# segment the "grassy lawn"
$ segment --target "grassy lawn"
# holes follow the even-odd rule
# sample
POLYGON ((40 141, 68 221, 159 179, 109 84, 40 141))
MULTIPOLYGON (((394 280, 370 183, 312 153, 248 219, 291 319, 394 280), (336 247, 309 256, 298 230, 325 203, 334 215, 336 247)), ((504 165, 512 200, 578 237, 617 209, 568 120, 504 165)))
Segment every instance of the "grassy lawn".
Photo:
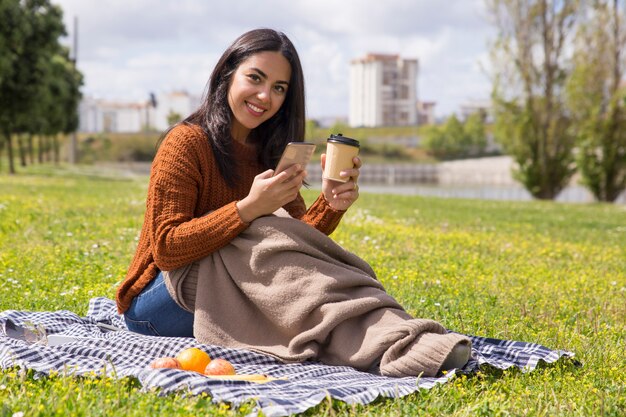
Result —
MULTIPOLYGON (((437 319, 450 329, 469 334, 535 342, 575 352, 582 368, 567 359, 526 374, 516 370, 498 371, 487 368, 474 375, 458 377, 450 383, 396 400, 383 399, 367 406, 351 406, 338 402, 325 402, 305 415, 450 415, 461 416, 521 415, 624 416, 626 409, 626 207, 601 204, 576 205, 545 202, 497 202, 364 194, 332 237, 371 263, 389 292, 415 316, 437 319)), ((147 179, 117 177, 83 169, 30 168, 15 176, 0 175, 0 309, 37 310, 69 309, 84 316, 91 296, 113 296, 131 258, 142 221, 147 179)), ((0 416, 77 416, 122 415, 127 416, 246 415, 251 406, 236 410, 212 404, 209 397, 159 396, 151 392, 141 392, 136 380, 122 380, 54 377, 35 379, 31 373, 13 369, 0 371, 0 416)), ((308 190, 306 197, 310 202, 317 193, 308 190)))

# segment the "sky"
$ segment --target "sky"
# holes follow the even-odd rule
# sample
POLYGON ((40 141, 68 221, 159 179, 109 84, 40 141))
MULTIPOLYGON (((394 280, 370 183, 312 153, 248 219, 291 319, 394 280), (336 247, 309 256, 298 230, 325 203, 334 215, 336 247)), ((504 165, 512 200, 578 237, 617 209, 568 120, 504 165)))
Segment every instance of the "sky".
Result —
POLYGON ((418 100, 436 102, 435 115, 442 117, 458 111, 461 104, 471 101, 488 99, 491 87, 487 71, 489 65, 488 46, 495 36, 494 26, 490 23, 483 0, 234 0, 226 1, 204 0, 51 0, 62 7, 68 36, 61 41, 71 47, 75 30, 74 19, 78 19, 78 67, 85 77, 83 95, 119 101, 146 101, 150 92, 163 93, 183 90, 198 96, 202 94, 209 76, 220 55, 239 35, 251 29, 265 27, 282 31, 291 39, 298 51, 303 67, 306 85, 307 118, 347 117, 349 110, 349 65, 351 60, 372 53, 400 54, 402 58, 415 58, 419 60, 418 87, 418 100))

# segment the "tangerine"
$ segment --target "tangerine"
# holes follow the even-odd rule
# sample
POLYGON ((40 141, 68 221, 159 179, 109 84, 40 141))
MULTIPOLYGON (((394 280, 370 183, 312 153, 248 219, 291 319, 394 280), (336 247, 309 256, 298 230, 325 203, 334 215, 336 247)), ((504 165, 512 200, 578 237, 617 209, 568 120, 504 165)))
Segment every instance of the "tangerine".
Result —
POLYGON ((211 360, 210 356, 205 352, 197 348, 193 347, 191 348, 187 348, 181 351, 176 357, 180 364, 183 370, 194 371, 202 374, 211 360))

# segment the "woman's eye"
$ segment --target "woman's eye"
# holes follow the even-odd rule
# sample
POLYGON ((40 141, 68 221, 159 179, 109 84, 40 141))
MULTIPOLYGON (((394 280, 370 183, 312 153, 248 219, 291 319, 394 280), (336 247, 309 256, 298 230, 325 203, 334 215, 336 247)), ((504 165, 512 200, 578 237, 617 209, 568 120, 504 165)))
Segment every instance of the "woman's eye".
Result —
POLYGON ((275 91, 276 91, 281 94, 285 93, 286 89, 284 86, 280 85, 277 85, 274 87, 275 91))
POLYGON ((255 74, 249 74, 248 77, 251 80, 255 82, 259 82, 261 79, 259 75, 255 74))

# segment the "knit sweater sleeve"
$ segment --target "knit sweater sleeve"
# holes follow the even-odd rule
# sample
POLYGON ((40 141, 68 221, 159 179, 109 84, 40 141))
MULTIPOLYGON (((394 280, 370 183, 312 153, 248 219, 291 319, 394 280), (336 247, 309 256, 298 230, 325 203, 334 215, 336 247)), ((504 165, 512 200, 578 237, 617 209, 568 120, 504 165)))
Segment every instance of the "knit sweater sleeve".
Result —
POLYGON ((321 193, 311 206, 307 209, 303 198, 299 192, 296 199, 284 207, 289 212, 292 217, 297 218, 321 231, 329 236, 337 227, 345 212, 344 210, 337 210, 331 207, 327 201, 321 193))
MULTIPOLYGON (((204 182, 202 165, 200 161, 203 152, 198 148, 198 133, 187 127, 171 131, 159 149, 152 171, 148 195, 146 216, 149 220, 148 224, 154 260, 159 269, 165 271, 175 269, 205 257, 228 243, 248 226, 241 218, 236 207, 236 200, 207 213, 198 213, 198 199, 204 182)), ((221 192, 216 189, 211 192, 221 192)))

